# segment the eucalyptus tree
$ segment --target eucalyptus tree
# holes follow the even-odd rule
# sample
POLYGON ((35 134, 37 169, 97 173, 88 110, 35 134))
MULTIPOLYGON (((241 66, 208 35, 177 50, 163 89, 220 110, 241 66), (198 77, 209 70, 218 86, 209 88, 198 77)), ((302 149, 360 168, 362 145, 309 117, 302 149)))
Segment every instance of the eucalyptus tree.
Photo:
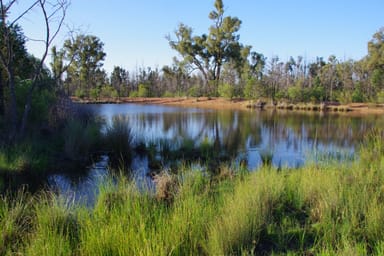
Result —
POLYGON ((368 42, 368 54, 367 58, 368 66, 371 72, 371 83, 373 87, 374 87, 376 91, 384 90, 384 26, 380 29, 374 34, 372 39, 368 42))
MULTIPOLYGON (((8 27, 0 26, 0 45, 2 46, 0 49, 0 55, 2 55, 6 60, 7 58, 10 65, 12 61, 12 70, 14 75, 10 77, 7 70, 4 65, 0 65, 0 116, 4 115, 5 107, 5 90, 10 82, 9 78, 14 79, 16 76, 22 79, 31 78, 32 68, 31 61, 28 53, 25 46, 26 39, 21 29, 21 27, 16 24, 8 27), (10 58, 6 55, 10 53, 5 46, 6 42, 4 40, 7 36, 12 47, 11 51, 14 57, 10 58), (3 30, 7 29, 8 31, 3 30)), ((13 80, 11 83, 12 84, 16 83, 13 80)), ((2 61, 1 64, 5 64, 2 61)))
POLYGON ((129 72, 123 68, 119 66, 114 66, 114 68, 111 74, 110 79, 111 86, 117 91, 119 97, 124 96, 128 96, 129 92, 129 87, 128 89, 129 81, 129 72))
POLYGON ((214 4, 214 10, 209 13, 209 19, 213 22, 209 29, 209 33, 198 36, 192 34, 192 28, 184 24, 180 24, 178 28, 175 32, 176 40, 172 40, 170 36, 167 38, 172 49, 176 50, 182 57, 184 62, 189 64, 190 70, 199 70, 204 78, 206 86, 212 84, 217 87, 220 81, 223 65, 231 61, 238 62, 244 60, 243 53, 245 47, 250 49, 250 47, 242 45, 239 41, 239 36, 238 32, 242 23, 237 17, 225 16, 224 4, 222 0, 216 0, 214 4))
POLYGON ((32 97, 35 90, 39 85, 40 76, 44 69, 44 63, 48 54, 49 48, 55 38, 61 29, 64 21, 69 4, 68 0, 54 0, 50 1, 42 0, 37 0, 28 5, 20 11, 18 15, 12 12, 18 8, 14 8, 20 1, 14 0, 4 1, 0 0, 0 23, 2 34, 2 45, 0 53, 0 63, 8 77, 8 82, 10 102, 9 110, 12 129, 11 138, 18 134, 21 138, 25 132, 30 111, 32 107, 32 97), (42 54, 39 60, 33 68, 33 74, 31 81, 24 103, 24 109, 21 118, 17 110, 15 86, 16 88, 15 69, 16 57, 14 53, 14 49, 12 36, 10 32, 13 27, 22 19, 26 18, 32 12, 35 14, 39 12, 43 23, 42 30, 44 34, 43 38, 37 41, 42 43, 43 49, 42 54))
POLYGON ((63 47, 65 61, 70 63, 66 71, 66 80, 65 82, 68 88, 79 89, 83 90, 88 94, 90 89, 95 88, 99 82, 97 79, 101 71, 106 54, 103 49, 104 44, 97 36, 80 34, 73 38, 66 40, 63 47))
POLYGON ((330 55, 328 58, 328 62, 324 65, 321 68, 319 75, 321 82, 321 83, 324 87, 325 91, 325 99, 328 100, 332 101, 336 100, 333 93, 334 89, 339 85, 339 76, 337 72, 337 66, 339 62, 336 57, 335 55, 330 55))
POLYGON ((188 81, 190 78, 190 76, 185 68, 184 64, 179 62, 175 59, 174 58, 174 62, 171 66, 167 66, 167 65, 162 68, 162 75, 165 85, 167 89, 170 93, 173 93, 178 96, 185 95, 188 88, 188 81))

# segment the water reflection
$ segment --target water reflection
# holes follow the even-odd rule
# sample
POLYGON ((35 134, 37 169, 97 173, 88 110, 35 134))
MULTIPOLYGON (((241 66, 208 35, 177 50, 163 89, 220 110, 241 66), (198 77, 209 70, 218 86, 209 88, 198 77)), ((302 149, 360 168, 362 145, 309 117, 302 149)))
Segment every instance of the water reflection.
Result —
MULTIPOLYGON (((153 144, 158 148, 164 147, 185 152, 176 156, 184 156, 189 152, 185 142, 191 143, 196 146, 209 142, 206 150, 215 151, 238 161, 245 161, 250 169, 257 169, 263 163, 263 154, 270 154, 272 164, 278 167, 282 166, 295 167, 302 166, 307 160, 320 161, 332 157, 343 160, 349 160, 353 157, 365 134, 374 127, 384 127, 384 117, 372 115, 361 117, 331 114, 264 111, 219 111, 191 108, 170 107, 154 105, 125 104, 121 105, 104 104, 100 105, 88 105, 83 107, 91 108, 109 123, 115 118, 123 119, 129 124, 137 143, 153 144)), ((105 161, 100 162, 101 167, 91 168, 87 180, 79 181, 76 186, 66 177, 60 175, 52 176, 51 183, 56 183, 58 190, 69 191, 74 194, 75 200, 82 200, 78 196, 96 192, 87 190, 89 182, 94 183, 100 182, 105 174, 105 161)), ((147 186, 151 186, 151 181, 147 174, 150 168, 150 158, 135 156, 131 167, 135 177, 147 186)), ((163 162, 163 167, 167 164, 163 162)))
POLYGON ((271 152, 273 156, 273 163, 294 167, 302 165, 308 157, 321 153, 329 154, 342 152, 347 155, 353 155, 357 146, 361 143, 362 139, 369 129, 383 125, 384 118, 379 116, 373 116, 356 117, 343 115, 312 113, 303 113, 264 111, 217 111, 193 108, 186 108, 151 105, 126 104, 121 105, 107 104, 103 105, 92 105, 88 106, 105 118, 108 122, 117 116, 127 121, 131 128, 137 141, 150 142, 163 140, 170 140, 172 145, 179 145, 186 140, 190 140, 198 144, 207 139, 213 142, 215 149, 225 150, 228 155, 234 156, 247 154, 247 161, 250 168, 256 168, 260 163, 260 152, 271 152))
POLYGON ((102 183, 107 179, 108 169, 108 156, 101 156, 100 160, 91 166, 88 171, 86 176, 80 177, 74 173, 61 174, 57 174, 51 175, 48 179, 48 183, 53 190, 64 198, 69 202, 80 203, 84 205, 93 205, 94 199, 98 193, 98 185, 102 183))

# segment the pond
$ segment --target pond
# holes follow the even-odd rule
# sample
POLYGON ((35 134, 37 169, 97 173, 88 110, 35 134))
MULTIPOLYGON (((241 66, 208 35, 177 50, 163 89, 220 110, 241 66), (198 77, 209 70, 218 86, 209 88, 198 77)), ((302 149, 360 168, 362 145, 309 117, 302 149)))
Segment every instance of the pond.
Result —
MULTIPOLYGON (((126 121, 134 136, 135 141, 158 146, 165 142, 171 148, 186 142, 192 143, 195 147, 207 143, 215 146, 207 150, 219 150, 224 154, 230 157, 232 163, 244 163, 251 170, 256 170, 262 163, 265 156, 269 157, 272 164, 278 168, 285 166, 296 168, 309 161, 329 161, 329 159, 337 159, 341 161, 349 161, 359 156, 356 152, 365 134, 375 127, 384 127, 384 117, 377 115, 367 115, 361 116, 331 113, 327 114, 316 112, 292 112, 261 110, 213 110, 194 108, 173 107, 160 105, 121 104, 99 104, 82 106, 90 109, 110 123, 115 117, 126 121)), ((65 195, 74 194, 74 200, 81 200, 90 196, 95 193, 94 187, 105 179, 107 175, 108 158, 105 156, 91 167, 85 176, 80 177, 57 174, 49 177, 49 182, 54 189, 65 195)), ((148 174, 151 170, 148 159, 144 157, 136 156, 132 160, 131 168, 138 183, 151 186, 151 179, 148 174)), ((168 166, 163 160, 163 165, 168 166)))

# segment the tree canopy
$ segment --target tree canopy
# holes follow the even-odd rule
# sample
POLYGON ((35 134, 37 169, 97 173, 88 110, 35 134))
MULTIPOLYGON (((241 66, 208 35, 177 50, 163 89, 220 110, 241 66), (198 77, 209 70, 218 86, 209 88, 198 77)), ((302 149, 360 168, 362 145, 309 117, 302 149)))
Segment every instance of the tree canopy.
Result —
POLYGON ((175 32, 176 40, 172 40, 170 36, 167 38, 172 49, 176 50, 183 58, 183 62, 189 64, 191 70, 199 70, 203 76, 207 85, 212 81, 214 85, 218 86, 224 63, 233 62, 240 66, 246 61, 250 51, 251 46, 243 46, 239 41, 239 37, 238 31, 240 30, 241 22, 237 17, 225 16, 224 6, 222 0, 216 0, 214 4, 215 9, 209 13, 209 19, 213 22, 209 29, 209 33, 198 36, 192 34, 193 29, 184 24, 180 24, 178 28, 175 32))

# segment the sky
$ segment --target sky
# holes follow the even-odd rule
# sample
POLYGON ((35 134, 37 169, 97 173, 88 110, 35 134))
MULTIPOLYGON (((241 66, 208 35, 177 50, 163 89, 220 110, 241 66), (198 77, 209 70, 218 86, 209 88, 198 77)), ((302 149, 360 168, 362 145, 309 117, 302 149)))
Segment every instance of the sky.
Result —
MULTIPOLYGON (((239 32, 241 44, 252 46, 252 50, 261 53, 270 60, 273 56, 277 56, 283 61, 287 61, 291 57, 303 56, 309 61, 314 60, 317 56, 326 59, 331 55, 335 55, 339 60, 346 60, 350 59, 359 60, 367 54, 367 42, 372 39, 372 35, 384 26, 384 0, 224 0, 225 15, 238 17, 242 22, 241 28, 239 32)), ((177 52, 171 49, 165 36, 169 35, 174 38, 174 32, 181 22, 193 28, 194 34, 200 35, 208 32, 211 22, 208 18, 209 12, 214 9, 214 0, 196 0, 192 1, 178 0, 72 0, 66 16, 65 25, 54 42, 58 49, 62 47, 64 40, 68 38, 68 30, 75 30, 85 34, 96 35, 104 44, 104 50, 107 55, 103 66, 109 74, 115 66, 120 66, 130 71, 140 67, 160 68, 172 64, 174 56, 178 56, 177 52)), ((18 22, 27 37, 37 39, 42 38, 41 12, 34 10, 18 22)), ((30 39, 27 43, 28 50, 37 57, 41 56, 42 44, 30 39)), ((12 9, 11 16, 15 16, 27 7, 32 0, 22 0, 12 9)))

